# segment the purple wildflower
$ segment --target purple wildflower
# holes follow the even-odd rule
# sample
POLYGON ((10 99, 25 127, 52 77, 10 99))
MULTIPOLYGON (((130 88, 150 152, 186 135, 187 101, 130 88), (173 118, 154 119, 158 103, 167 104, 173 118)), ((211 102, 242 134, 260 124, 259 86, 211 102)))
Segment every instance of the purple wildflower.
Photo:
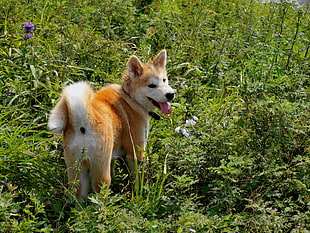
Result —
POLYGON ((35 28, 34 29, 34 24, 30 23, 31 22, 26 22, 24 26, 23 27, 24 30, 28 33, 32 33, 33 32, 35 28))
POLYGON ((22 39, 29 39, 33 37, 33 35, 32 34, 29 34, 21 36, 24 38, 22 39))

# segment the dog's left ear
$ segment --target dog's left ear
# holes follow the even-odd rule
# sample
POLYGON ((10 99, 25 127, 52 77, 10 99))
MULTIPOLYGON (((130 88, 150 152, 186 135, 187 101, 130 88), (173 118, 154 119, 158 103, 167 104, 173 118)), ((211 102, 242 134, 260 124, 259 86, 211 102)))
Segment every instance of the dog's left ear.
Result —
POLYGON ((166 64, 167 53, 166 50, 162 50, 154 57, 153 62, 155 66, 159 66, 160 67, 165 68, 166 64))
POLYGON ((137 57, 133 55, 134 56, 131 56, 127 64, 128 69, 129 73, 129 75, 132 79, 133 78, 137 77, 141 75, 143 71, 143 66, 141 62, 138 57, 137 57))

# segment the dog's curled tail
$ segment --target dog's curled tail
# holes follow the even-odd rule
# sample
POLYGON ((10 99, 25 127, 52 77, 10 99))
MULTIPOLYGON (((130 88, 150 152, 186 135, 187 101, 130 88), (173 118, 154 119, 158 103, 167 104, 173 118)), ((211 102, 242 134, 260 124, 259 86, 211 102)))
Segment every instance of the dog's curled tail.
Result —
POLYGON ((60 133, 65 130, 66 126, 70 122, 75 126, 82 125, 89 126, 88 109, 90 106, 90 102, 93 91, 89 85, 85 82, 79 82, 74 84, 73 84, 66 87, 63 92, 60 101, 56 104, 55 108, 51 111, 48 122, 48 127, 51 131, 56 133, 60 133))

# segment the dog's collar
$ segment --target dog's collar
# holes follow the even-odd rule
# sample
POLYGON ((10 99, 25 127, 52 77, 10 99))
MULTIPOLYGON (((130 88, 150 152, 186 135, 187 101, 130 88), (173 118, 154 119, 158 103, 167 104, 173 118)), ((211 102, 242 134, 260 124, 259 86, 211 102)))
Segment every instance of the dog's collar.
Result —
POLYGON ((155 112, 148 112, 149 116, 153 118, 155 120, 161 120, 161 116, 155 112))
MULTIPOLYGON (((153 118, 155 120, 161 120, 161 116, 155 112, 149 111, 148 112, 149 116, 153 118)), ((132 97, 125 91, 127 90, 125 90, 123 85, 121 85, 121 88, 124 93, 130 98, 132 97)), ((145 108, 139 104, 144 110, 145 108)))

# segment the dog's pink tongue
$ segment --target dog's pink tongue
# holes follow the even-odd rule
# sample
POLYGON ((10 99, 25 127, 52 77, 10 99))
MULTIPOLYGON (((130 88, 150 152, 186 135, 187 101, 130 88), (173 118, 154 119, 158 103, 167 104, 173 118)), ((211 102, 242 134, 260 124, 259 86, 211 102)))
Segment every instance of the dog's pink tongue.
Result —
POLYGON ((159 103, 160 107, 160 110, 166 115, 170 114, 172 112, 172 108, 170 104, 168 103, 159 103))

